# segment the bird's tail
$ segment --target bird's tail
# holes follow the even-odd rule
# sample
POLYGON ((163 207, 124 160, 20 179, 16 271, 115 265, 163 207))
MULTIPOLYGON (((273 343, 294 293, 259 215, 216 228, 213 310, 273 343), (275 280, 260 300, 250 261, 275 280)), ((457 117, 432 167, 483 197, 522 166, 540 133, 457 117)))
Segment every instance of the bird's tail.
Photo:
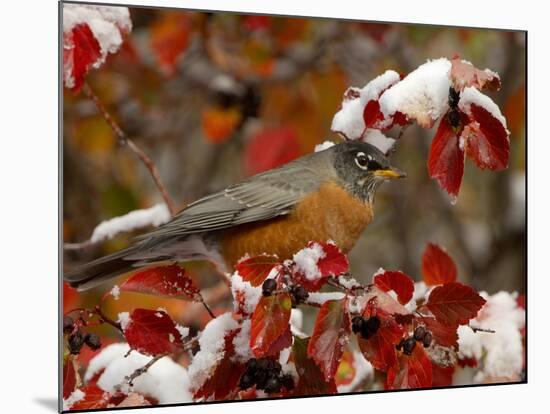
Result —
POLYGON ((138 246, 132 246, 117 252, 94 260, 64 274, 64 279, 73 287, 81 291, 89 289, 101 284, 108 280, 128 272, 135 269, 134 264, 140 260, 136 259, 129 259, 128 257, 138 252, 138 246))

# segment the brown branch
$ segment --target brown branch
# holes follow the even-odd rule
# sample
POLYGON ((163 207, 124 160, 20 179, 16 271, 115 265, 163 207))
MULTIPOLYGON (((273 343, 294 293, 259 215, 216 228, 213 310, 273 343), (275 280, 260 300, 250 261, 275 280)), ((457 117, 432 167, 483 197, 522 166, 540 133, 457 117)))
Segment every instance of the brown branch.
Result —
POLYGON ((469 325, 468 325, 473 332, 475 333, 480 332, 491 333, 495 333, 495 330, 482 328, 476 327, 469 325))
POLYGON ((98 97, 93 91, 88 83, 85 82, 82 90, 87 97, 91 99, 100 113, 118 137, 119 144, 122 146, 124 145, 131 149, 143 163, 149 171, 167 206, 172 216, 176 214, 176 210, 174 204, 169 195, 163 183, 157 168, 153 161, 145 153, 134 141, 130 139, 117 123, 106 109, 98 97))
POLYGON ((159 360, 166 356, 168 354, 161 354, 154 356, 154 357, 142 367, 136 369, 133 373, 128 376, 125 376, 124 380, 125 380, 127 384, 131 387, 133 386, 133 381, 138 377, 147 372, 151 366, 157 362, 159 360))
POLYGON ((123 333, 122 327, 121 327, 120 323, 117 322, 111 319, 104 314, 99 305, 95 306, 95 311, 102 321, 114 327, 122 333, 123 333))

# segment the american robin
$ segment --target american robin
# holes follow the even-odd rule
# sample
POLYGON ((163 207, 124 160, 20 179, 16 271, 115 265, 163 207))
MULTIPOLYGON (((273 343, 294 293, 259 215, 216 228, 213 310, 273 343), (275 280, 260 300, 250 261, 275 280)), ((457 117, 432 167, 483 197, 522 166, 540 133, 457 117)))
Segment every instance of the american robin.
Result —
POLYGON ((360 235, 373 218, 373 198, 378 187, 385 180, 405 177, 404 173, 391 166, 385 155, 375 147, 365 142, 347 141, 318 152, 307 155, 282 166, 251 177, 222 191, 204 197, 186 207, 169 222, 138 238, 135 244, 121 251, 95 260, 65 274, 65 279, 74 287, 84 290, 139 267, 167 261, 184 261, 209 260, 223 271, 227 271, 246 255, 274 254, 283 260, 291 257, 310 241, 333 241, 345 253, 350 251, 360 235))

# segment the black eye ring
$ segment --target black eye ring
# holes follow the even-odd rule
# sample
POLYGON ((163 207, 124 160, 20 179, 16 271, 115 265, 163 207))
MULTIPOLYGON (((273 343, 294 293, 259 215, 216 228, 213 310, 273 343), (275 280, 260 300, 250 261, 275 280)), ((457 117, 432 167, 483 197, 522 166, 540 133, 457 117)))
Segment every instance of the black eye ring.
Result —
POLYGON ((358 152, 355 157, 355 162, 360 169, 366 170, 368 167, 369 162, 369 158, 362 152, 358 152))

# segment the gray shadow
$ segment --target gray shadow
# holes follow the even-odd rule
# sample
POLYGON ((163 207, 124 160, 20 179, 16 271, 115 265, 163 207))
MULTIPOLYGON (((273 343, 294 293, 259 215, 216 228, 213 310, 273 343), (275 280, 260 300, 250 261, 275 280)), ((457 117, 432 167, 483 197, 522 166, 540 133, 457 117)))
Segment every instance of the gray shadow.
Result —
POLYGON ((49 398, 45 397, 47 398, 35 398, 34 401, 41 406, 53 412, 58 412, 58 400, 54 398, 49 398))

